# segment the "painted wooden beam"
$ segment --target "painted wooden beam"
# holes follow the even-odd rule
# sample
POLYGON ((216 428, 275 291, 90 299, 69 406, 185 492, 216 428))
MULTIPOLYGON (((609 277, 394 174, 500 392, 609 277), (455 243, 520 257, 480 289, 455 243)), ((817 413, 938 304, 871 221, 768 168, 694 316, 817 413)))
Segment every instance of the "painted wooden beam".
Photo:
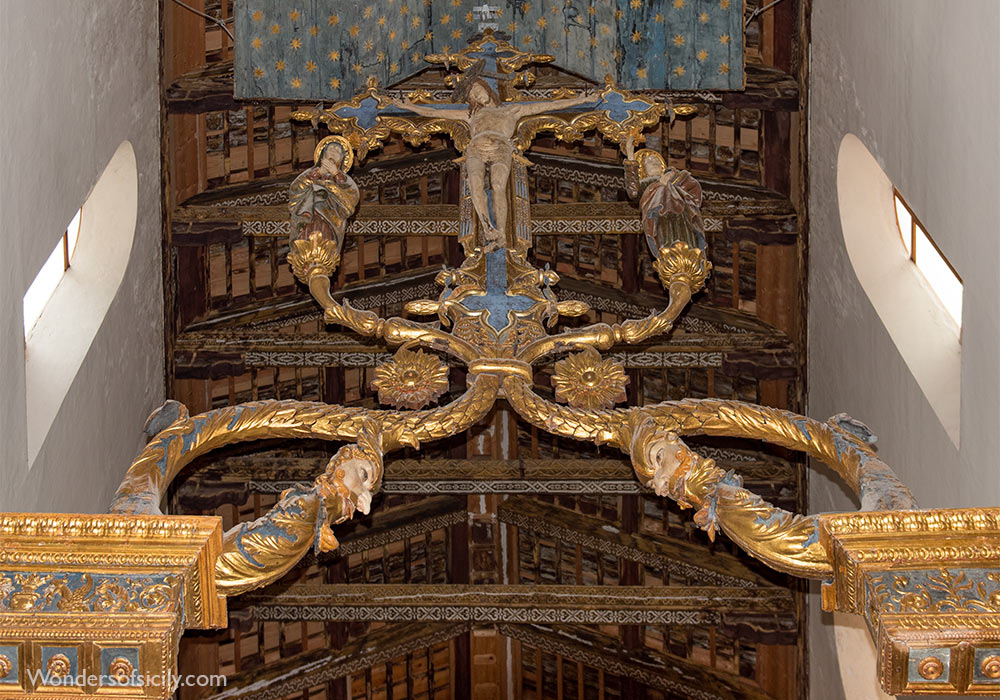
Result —
POLYGON ((243 596, 233 604, 251 606, 257 620, 310 621, 472 622, 481 624, 509 622, 551 624, 559 623, 612 624, 719 625, 724 615, 737 617, 743 613, 779 615, 794 624, 796 610, 793 595, 789 590, 775 587, 637 586, 359 584, 292 585, 275 593, 260 593, 243 596))
MULTIPOLYGON (((187 204, 173 210, 171 218, 172 243, 176 246, 203 245, 238 241, 242 236, 283 238, 288 236, 288 214, 284 193, 287 183, 281 180, 270 194, 279 201, 274 204, 253 203, 261 196, 214 191, 224 204, 187 204)), ((751 240, 764 244, 791 245, 798 236, 797 218, 788 200, 764 188, 718 182, 700 178, 705 196, 702 211, 710 231, 723 234, 726 240, 751 240)), ((632 202, 589 202, 570 204, 536 204, 531 207, 532 230, 534 236, 629 235, 641 233, 639 210, 632 202)), ((349 223, 346 234, 350 236, 458 236, 458 205, 441 204, 425 205, 366 204, 360 207, 349 223)), ((552 174, 569 180, 575 174, 589 183, 594 177, 593 168, 582 167, 552 174)), ((421 176, 419 172, 410 173, 396 171, 399 181, 421 176)), ((608 176, 617 184, 619 166, 608 176)), ((544 172, 544 162, 536 166, 544 172)))
MULTIPOLYGON (((799 87, 793 76, 772 67, 756 64, 746 64, 746 89, 742 91, 722 92, 699 91, 695 92, 671 92, 669 97, 676 102, 721 104, 729 108, 747 108, 771 110, 794 111, 799 108, 799 87)), ((215 111, 239 109, 254 102, 233 99, 233 60, 227 60, 196 68, 177 78, 166 87, 166 106, 170 114, 193 114, 215 111)), ((577 79, 569 81, 542 81, 541 76, 531 93, 535 96, 543 96, 555 90, 590 85, 587 81, 577 79)), ((436 70, 430 70, 421 75, 420 82, 410 81, 402 87, 408 90, 424 87, 440 90, 443 76, 436 70)), ((640 91, 655 97, 667 94, 656 91, 640 91)))
MULTIPOLYGON (((437 483, 479 480, 488 481, 558 482, 570 479, 585 481, 636 481, 628 457, 529 459, 440 459, 436 458, 414 459, 390 455, 386 459, 383 488, 392 494, 404 491, 391 489, 394 483, 437 483)), ((259 493, 277 493, 283 482, 293 482, 313 479, 324 464, 326 454, 309 457, 287 453, 282 447, 252 454, 221 457, 205 465, 197 473, 207 481, 236 481, 259 493)), ((794 488, 796 481, 796 468, 786 460, 763 453, 733 448, 708 448, 700 445, 697 450, 714 459, 723 467, 737 469, 746 483, 765 484, 794 488)))

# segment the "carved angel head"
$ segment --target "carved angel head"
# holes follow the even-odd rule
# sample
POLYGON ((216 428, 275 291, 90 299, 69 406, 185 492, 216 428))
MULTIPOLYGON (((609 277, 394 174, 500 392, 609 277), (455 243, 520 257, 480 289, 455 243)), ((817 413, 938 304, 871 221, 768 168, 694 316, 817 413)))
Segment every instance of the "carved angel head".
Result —
POLYGON ((332 482, 333 488, 340 496, 349 500, 357 510, 367 515, 370 511, 373 494, 378 488, 381 482, 383 468, 381 454, 361 444, 344 446, 331 458, 324 475, 328 482, 332 482))
POLYGON ((375 485, 377 470, 376 466, 368 459, 355 454, 339 462, 334 473, 334 483, 338 487, 338 491, 345 492, 361 513, 366 514, 370 513, 373 491, 375 485))
POLYGON ((633 466, 640 480, 661 496, 668 496, 672 479, 681 467, 690 462, 690 451, 675 433, 666 431, 651 420, 647 420, 634 432, 631 449, 633 466))

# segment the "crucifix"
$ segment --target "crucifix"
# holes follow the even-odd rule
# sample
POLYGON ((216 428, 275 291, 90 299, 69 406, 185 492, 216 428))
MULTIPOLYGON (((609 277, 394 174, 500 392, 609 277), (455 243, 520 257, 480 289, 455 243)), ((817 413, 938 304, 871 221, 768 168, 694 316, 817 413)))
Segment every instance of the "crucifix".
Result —
POLYGON ((485 2, 480 6, 474 6, 472 11, 479 20, 478 28, 481 32, 487 29, 498 30, 499 7, 491 6, 485 2))
POLYGON ((505 244, 508 215, 507 187, 516 146, 513 139, 520 124, 527 117, 566 110, 595 100, 595 96, 585 95, 545 102, 502 102, 496 89, 478 72, 466 74, 463 83, 467 110, 448 109, 433 105, 417 104, 408 100, 393 101, 398 106, 423 117, 451 119, 465 124, 469 131, 470 140, 465 149, 466 170, 469 189, 486 248, 492 250, 505 244), (487 174, 489 178, 489 189, 486 183, 487 174))
POLYGON ((296 113, 293 117, 324 123, 350 140, 361 157, 384 142, 391 132, 399 133, 414 146, 425 141, 433 134, 447 133, 462 155, 462 243, 468 253, 477 247, 487 253, 504 248, 526 252, 531 243, 526 168, 530 163, 522 155, 539 132, 553 132, 559 140, 574 141, 595 130, 623 147, 628 140, 641 140, 643 128, 657 123, 671 111, 669 106, 620 91, 608 78, 603 88, 576 95, 562 91, 535 97, 518 88, 532 86, 535 77, 524 69, 527 65, 552 62, 553 56, 522 52, 488 29, 461 52, 427 55, 424 60, 446 68, 445 85, 452 89, 449 101, 433 101, 427 92, 416 92, 401 98, 379 91, 372 80, 367 91, 327 109, 296 113))

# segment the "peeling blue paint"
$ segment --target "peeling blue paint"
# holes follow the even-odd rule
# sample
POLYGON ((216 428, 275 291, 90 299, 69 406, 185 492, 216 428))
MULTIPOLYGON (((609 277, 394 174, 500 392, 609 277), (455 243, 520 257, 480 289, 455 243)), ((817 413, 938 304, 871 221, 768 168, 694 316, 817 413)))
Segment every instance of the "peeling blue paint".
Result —
POLYGON ((807 427, 809 419, 805 417, 800 416, 798 417, 794 417, 790 420, 797 427, 807 440, 812 440, 812 437, 807 427))
POLYGON ((253 566, 263 568, 263 564, 257 559, 244 547, 242 539, 247 535, 259 535, 265 537, 273 537, 293 542, 298 538, 276 522, 280 518, 284 517, 294 519, 303 515, 305 511, 298 499, 302 497, 313 493, 312 488, 299 485, 277 503, 267 515, 251 523, 240 524, 240 531, 233 540, 237 549, 253 566))

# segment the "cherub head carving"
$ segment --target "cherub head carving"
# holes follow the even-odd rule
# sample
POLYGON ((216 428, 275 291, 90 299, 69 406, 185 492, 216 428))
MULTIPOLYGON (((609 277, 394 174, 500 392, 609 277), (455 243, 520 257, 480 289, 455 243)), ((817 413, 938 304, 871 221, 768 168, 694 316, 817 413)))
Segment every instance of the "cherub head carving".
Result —
POLYGON ((358 445, 344 445, 330 460, 325 470, 315 482, 327 513, 319 529, 318 549, 325 552, 335 550, 339 544, 330 526, 350 519, 358 511, 365 515, 370 512, 373 492, 377 490, 382 478, 382 457, 380 452, 360 435, 358 445))
POLYGON ((381 454, 376 457, 359 445, 348 445, 341 448, 330 461, 326 472, 337 494, 350 501, 354 509, 364 514, 370 513, 373 494, 380 484, 382 471, 381 454))
POLYGON ((647 420, 634 432, 631 449, 631 455, 634 468, 641 481, 654 490, 657 495, 668 496, 676 481, 675 477, 680 477, 689 465, 693 454, 675 433, 665 431, 651 420, 647 420))

